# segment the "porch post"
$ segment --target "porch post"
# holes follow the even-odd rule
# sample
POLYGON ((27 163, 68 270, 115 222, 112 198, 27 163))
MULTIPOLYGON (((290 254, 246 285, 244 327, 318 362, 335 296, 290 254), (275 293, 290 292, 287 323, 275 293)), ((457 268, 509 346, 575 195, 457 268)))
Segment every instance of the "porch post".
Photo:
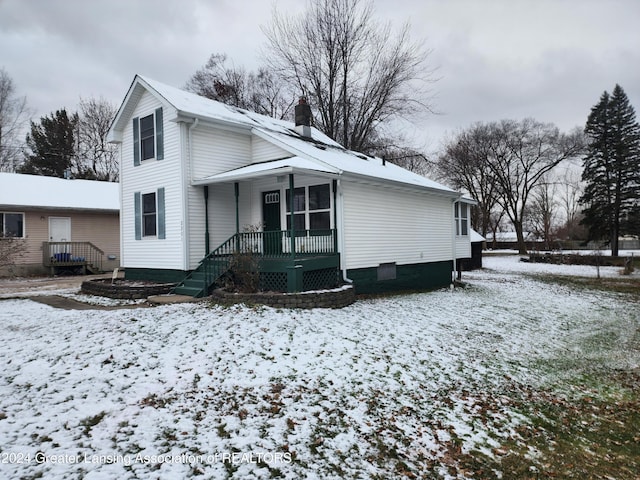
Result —
POLYGON ((235 201, 236 224, 236 233, 238 234, 240 233, 239 228, 239 183, 235 181, 234 185, 235 201))
POLYGON ((205 185, 203 190, 204 190, 205 214, 205 252, 207 256, 210 252, 210 246, 209 223, 209 217, 208 202, 209 192, 208 185, 205 185))
POLYGON ((289 188, 290 196, 289 200, 290 220, 290 227, 289 231, 290 237, 291 261, 290 265, 287 268, 287 290, 289 293, 302 291, 303 287, 303 265, 295 265, 295 228, 294 191, 294 174, 290 173, 289 176, 289 188))
POLYGON ((293 260, 295 257, 295 228, 294 195, 294 175, 292 172, 289 176, 289 189, 290 195, 289 199, 290 220, 290 244, 291 256, 293 260))
POLYGON ((240 233, 239 228, 239 183, 235 181, 234 186, 235 201, 236 225, 236 250, 239 251, 239 247, 240 243, 239 234, 240 233))

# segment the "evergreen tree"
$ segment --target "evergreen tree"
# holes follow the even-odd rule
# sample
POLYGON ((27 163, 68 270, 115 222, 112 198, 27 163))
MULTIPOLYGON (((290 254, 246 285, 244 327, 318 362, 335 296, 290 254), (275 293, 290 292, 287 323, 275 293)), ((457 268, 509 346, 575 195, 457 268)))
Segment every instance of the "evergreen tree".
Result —
POLYGON ((32 153, 26 155, 26 160, 20 169, 20 173, 24 173, 58 177, 63 178, 66 170, 71 168, 73 160, 76 155, 76 136, 77 114, 68 115, 64 108, 48 116, 42 117, 39 124, 31 122, 31 130, 26 139, 26 144, 32 153))
POLYGON ((582 178, 586 183, 585 189, 580 201, 585 206, 583 224, 589 228, 589 238, 595 240, 609 239, 613 256, 618 256, 618 236, 638 231, 637 220, 637 211, 640 200, 640 127, 635 118, 635 112, 622 88, 616 85, 611 96, 605 91, 596 105, 592 108, 585 127, 585 134, 588 142, 582 178))

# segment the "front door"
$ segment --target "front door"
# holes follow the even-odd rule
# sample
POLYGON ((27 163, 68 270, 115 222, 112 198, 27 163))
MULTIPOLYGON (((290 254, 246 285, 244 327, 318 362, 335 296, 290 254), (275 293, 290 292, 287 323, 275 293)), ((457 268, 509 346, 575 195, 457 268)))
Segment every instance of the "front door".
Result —
POLYGON ((71 219, 68 217, 49 217, 49 242, 71 242, 71 219))
MULTIPOLYGON (((71 219, 68 217, 49 217, 49 242, 71 242, 71 219)), ((67 245, 50 245, 50 255, 55 256, 65 254, 66 256, 69 252, 69 249, 67 245)), ((61 260, 62 256, 57 258, 61 260)))
POLYGON ((269 192, 263 192, 263 222, 264 234, 263 247, 265 255, 273 255, 282 253, 281 229, 280 191, 271 191, 269 192))

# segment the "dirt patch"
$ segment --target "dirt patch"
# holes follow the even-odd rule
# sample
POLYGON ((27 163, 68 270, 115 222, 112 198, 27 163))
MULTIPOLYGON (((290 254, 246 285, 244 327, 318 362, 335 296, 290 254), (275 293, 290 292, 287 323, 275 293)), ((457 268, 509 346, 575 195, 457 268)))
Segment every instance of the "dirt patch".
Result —
POLYGON ((78 301, 74 299, 57 295, 40 295, 38 296, 28 297, 30 300, 57 308, 68 310, 105 310, 126 309, 146 307, 151 306, 148 304, 138 304, 116 305, 110 306, 90 304, 78 301))
MULTIPOLYGON (((30 277, 0 278, 0 299, 17 297, 22 298, 31 294, 35 295, 62 290, 74 290, 79 291, 83 280, 111 278, 112 274, 108 274, 52 277, 48 276, 44 277, 30 277)), ((121 272, 119 279, 124 275, 121 272)))

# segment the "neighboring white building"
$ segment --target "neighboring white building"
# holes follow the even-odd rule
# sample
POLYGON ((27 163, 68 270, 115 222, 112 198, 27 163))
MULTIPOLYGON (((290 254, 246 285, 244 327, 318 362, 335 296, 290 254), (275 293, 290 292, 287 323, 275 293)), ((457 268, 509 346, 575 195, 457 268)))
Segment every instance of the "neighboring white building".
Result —
POLYGON ((261 283, 266 289, 295 291, 321 288, 352 280, 358 292, 439 287, 451 283, 454 259, 470 256, 468 203, 456 191, 383 160, 347 150, 310 125, 310 108, 304 102, 296 107, 297 125, 216 102, 136 75, 110 129, 110 141, 120 144, 121 222, 121 262, 128 278, 160 279, 178 282, 189 273, 199 281, 185 284, 184 292, 202 296, 213 281, 211 269, 240 248, 250 248, 261 257, 261 283), (462 256, 456 249, 467 249, 462 256))
POLYGON ((12 265, 0 269, 0 275, 12 274, 19 275, 54 273, 71 270, 107 271, 119 266, 120 237, 119 230, 119 187, 118 183, 83 180, 70 180, 52 177, 11 173, 0 173, 0 243, 8 237, 23 239, 25 246, 24 254, 15 258, 12 265))

